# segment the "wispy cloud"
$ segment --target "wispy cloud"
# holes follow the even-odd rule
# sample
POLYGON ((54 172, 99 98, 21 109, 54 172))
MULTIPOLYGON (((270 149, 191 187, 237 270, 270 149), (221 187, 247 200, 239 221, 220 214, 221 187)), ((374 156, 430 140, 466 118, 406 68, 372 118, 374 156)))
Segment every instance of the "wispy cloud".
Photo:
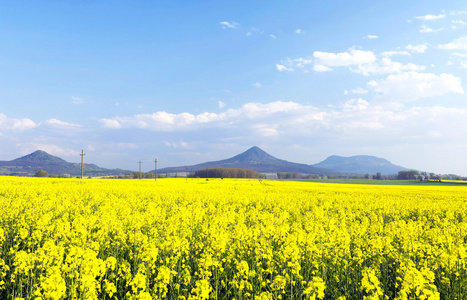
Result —
POLYGON ((373 80, 368 83, 368 87, 380 95, 379 98, 392 101, 405 102, 415 101, 422 98, 435 97, 445 95, 449 93, 464 94, 464 90, 462 86, 461 79, 450 74, 445 73, 438 75, 431 73, 409 72, 399 74, 389 75, 386 79, 378 80, 373 80))
MULTIPOLYGON (((393 52, 384 52, 382 58, 378 59, 377 55, 371 51, 366 51, 352 48, 345 52, 341 52, 337 53, 317 51, 313 52, 313 59, 309 58, 302 58, 292 59, 288 58, 275 66, 280 71, 293 71, 299 68, 304 68, 313 62, 313 70, 317 72, 327 72, 331 71, 336 67, 348 67, 352 72, 362 74, 366 76, 381 74, 399 73, 409 71, 422 71, 427 68, 422 65, 418 65, 411 63, 404 64, 391 60, 389 57, 397 54, 411 56, 408 52, 403 51, 393 52)), ((414 49, 421 51, 418 47, 414 49)))
POLYGON ((439 50, 440 49, 449 50, 467 50, 467 36, 463 36, 465 37, 461 37, 451 42, 446 44, 442 44, 438 45, 439 50))
POLYGON ((406 49, 413 51, 411 52, 420 53, 425 53, 426 49, 427 51, 427 46, 426 44, 416 45, 412 45, 410 44, 406 46, 406 49))
POLYGON ((49 119, 44 122, 44 123, 49 126, 51 127, 58 128, 80 128, 83 126, 76 124, 74 124, 58 120, 59 119, 49 119))
POLYGON ((14 118, 8 118, 5 114, 1 113, 0 114, 0 130, 22 131, 34 128, 38 126, 35 122, 28 118, 20 118, 22 119, 14 118))
POLYGON ((173 142, 165 141, 164 143, 167 147, 174 148, 178 148, 187 149, 191 148, 190 143, 182 141, 178 142, 173 142))
POLYGON ((286 71, 294 71, 294 69, 290 68, 287 67, 281 64, 276 64, 276 66, 277 70, 281 72, 286 71))
POLYGON ((302 58, 292 59, 288 58, 284 60, 281 61, 281 64, 276 64, 276 68, 280 71, 293 71, 296 69, 304 69, 314 61, 310 58, 308 57, 306 58, 302 58))
POLYGON ((252 84, 252 86, 258 88, 262 87, 262 84, 258 82, 256 82, 252 84))
POLYGON ((422 33, 434 33, 438 32, 443 31, 443 28, 434 29, 426 26, 424 25, 422 26, 421 26, 419 31, 422 33))
POLYGON ((220 21, 220 26, 221 24, 223 29, 229 28, 234 29, 238 27, 239 25, 239 23, 232 21, 222 21, 221 23, 220 21))
POLYGON ((382 52, 381 55, 385 57, 390 57, 398 55, 408 56, 412 56, 411 55, 409 52, 405 51, 384 51, 386 52, 382 52))
POLYGON ((118 120, 114 119, 103 118, 99 120, 103 125, 106 128, 117 129, 122 128, 122 126, 118 120))
MULTIPOLYGON (((195 115, 190 113, 172 114, 166 112, 144 115, 137 115, 117 118, 124 128, 135 130, 170 131, 173 139, 179 138, 183 141, 184 132, 211 132, 208 130, 222 128, 222 140, 234 139, 249 140, 257 142, 263 139, 270 142, 271 137, 276 140, 300 138, 301 141, 306 141, 314 137, 331 136, 334 143, 340 139, 343 143, 352 139, 383 142, 391 144, 401 139, 423 138, 428 135, 433 136, 428 132, 434 128, 444 132, 443 138, 451 137, 458 139, 459 135, 453 128, 454 124, 458 127, 467 126, 467 109, 462 108, 407 106, 388 100, 401 98, 399 102, 409 100, 402 98, 407 96, 412 100, 456 92, 456 84, 449 86, 450 79, 432 74, 412 74, 408 76, 412 85, 405 84, 394 93, 391 89, 399 86, 397 81, 403 79, 398 75, 378 82, 373 86, 369 85, 370 92, 380 88, 381 97, 385 96, 387 101, 371 101, 360 98, 351 99, 335 106, 323 108, 292 102, 247 103, 236 109, 230 109, 220 113, 206 113, 195 115), (171 118, 161 117, 170 114, 171 118), (427 87, 432 83, 434 87, 427 87), (146 122, 145 126, 140 122, 146 122)), ((166 140, 165 145, 169 147, 183 147, 182 142, 166 140)), ((462 137, 467 138, 465 133, 462 137)))
POLYGON ((446 17, 446 13, 444 12, 440 13, 442 14, 437 15, 429 14, 422 16, 417 16, 414 18, 427 21, 443 19, 446 17))
POLYGON ((316 64, 330 67, 343 66, 347 66, 364 64, 371 63, 376 61, 376 55, 371 51, 366 51, 351 49, 347 52, 336 53, 317 51, 316 50, 313 54, 316 64))
POLYGON ((74 96, 71 97, 73 104, 80 105, 84 103, 85 102, 83 98, 74 96))
POLYGON ((324 65, 319 64, 315 64, 313 67, 313 70, 317 72, 325 72, 332 71, 332 69, 324 65))
POLYGON ((357 88, 350 91, 353 93, 356 94, 368 94, 368 90, 364 89, 360 87, 357 88))
POLYGON ((367 35, 366 38, 371 39, 377 39, 380 37, 377 35, 367 35))
POLYGON ((362 74, 366 76, 382 74, 386 74, 399 73, 410 71, 422 71, 426 69, 426 67, 422 65, 418 65, 411 63, 403 64, 399 62, 393 61, 389 57, 384 57, 377 62, 366 64, 362 64, 357 66, 357 68, 352 70, 353 72, 362 74))
POLYGON ((301 29, 299 28, 295 30, 295 33, 298 34, 304 34, 305 32, 301 29))

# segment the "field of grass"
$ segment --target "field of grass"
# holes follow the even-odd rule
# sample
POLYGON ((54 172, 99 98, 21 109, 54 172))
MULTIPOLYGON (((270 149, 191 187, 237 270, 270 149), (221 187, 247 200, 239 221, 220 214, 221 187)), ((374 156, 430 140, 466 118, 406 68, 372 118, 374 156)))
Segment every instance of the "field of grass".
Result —
POLYGON ((158 179, 152 180, 67 179, 0 177, 0 299, 323 299, 467 299, 467 186, 408 186, 257 180, 158 179))

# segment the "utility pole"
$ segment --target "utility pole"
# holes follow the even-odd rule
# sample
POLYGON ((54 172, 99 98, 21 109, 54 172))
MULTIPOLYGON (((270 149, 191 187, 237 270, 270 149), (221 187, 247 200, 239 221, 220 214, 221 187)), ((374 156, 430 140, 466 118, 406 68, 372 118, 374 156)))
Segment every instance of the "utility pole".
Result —
POLYGON ((155 179, 157 182, 157 158, 154 160, 155 164, 155 172, 154 170, 155 174, 155 179))
POLYGON ((84 151, 83 149, 81 155, 80 153, 81 159, 81 179, 83 179, 83 167, 84 163, 83 165, 84 159, 84 154, 85 156, 84 151))
POLYGON ((141 175, 141 164, 142 164, 141 160, 137 163, 139 163, 139 173, 138 176, 140 180, 142 176, 141 175))

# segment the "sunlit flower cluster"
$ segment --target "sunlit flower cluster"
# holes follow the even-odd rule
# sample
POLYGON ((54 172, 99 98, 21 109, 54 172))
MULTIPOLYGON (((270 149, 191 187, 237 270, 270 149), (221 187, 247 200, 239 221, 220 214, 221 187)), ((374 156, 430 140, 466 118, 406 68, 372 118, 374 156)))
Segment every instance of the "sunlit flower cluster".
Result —
POLYGON ((158 180, 54 179, 1 177, 0 182, 0 299, 323 299, 467 299, 467 189, 461 186, 437 187, 348 185, 260 180, 236 180, 164 179, 158 180))

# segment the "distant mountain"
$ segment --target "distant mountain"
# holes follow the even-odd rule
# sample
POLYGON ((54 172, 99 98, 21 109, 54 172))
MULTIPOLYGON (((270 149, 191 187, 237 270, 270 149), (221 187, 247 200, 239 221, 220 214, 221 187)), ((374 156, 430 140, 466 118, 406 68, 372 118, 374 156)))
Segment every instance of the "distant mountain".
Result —
POLYGON ((325 160, 319 163, 314 165, 316 167, 329 169, 344 173, 367 174, 373 174, 380 173, 386 175, 392 174, 396 174, 400 171, 409 169, 399 166, 393 164, 385 159, 372 156, 362 155, 358 156, 346 157, 338 156, 334 155, 329 157, 325 160))
MULTIPOLYGON (((81 174, 81 163, 70 163, 58 157, 51 155, 44 151, 39 150, 30 154, 11 161, 0 161, 0 175, 32 176, 34 175, 37 170, 43 170, 49 173, 53 173, 59 175, 64 174, 68 174, 72 176, 77 176, 81 174)), ((116 169, 109 169, 101 168, 93 164, 84 164, 83 169, 84 176, 104 176, 124 174, 132 171, 116 169)))
MULTIPOLYGON (((400 166, 394 165, 385 159, 372 156, 355 156, 349 157, 331 156, 322 162, 314 165, 295 163, 279 159, 272 156, 261 149, 255 146, 240 154, 228 159, 216 161, 207 162, 195 165, 174 167, 158 169, 158 173, 172 173, 190 171, 196 171, 201 169, 214 168, 243 168, 252 170, 263 173, 290 172, 321 175, 329 175, 341 173, 370 174, 396 174, 400 171, 409 169, 400 166)), ((33 176, 37 170, 42 170, 59 175, 66 174, 73 176, 79 176, 81 173, 81 167, 80 163, 70 163, 58 157, 51 155, 43 151, 39 150, 25 156, 9 161, 0 161, 0 175, 29 176, 33 176)), ((84 176, 105 176, 125 174, 133 171, 118 169, 110 169, 102 168, 94 164, 84 164, 84 176)))
POLYGON ((190 166, 171 167, 158 170, 158 173, 168 173, 185 172, 187 169, 195 171, 202 169, 213 168, 244 168, 263 173, 290 172, 324 175, 336 174, 336 171, 326 169, 309 165, 290 162, 273 157, 258 147, 255 146, 238 155, 228 159, 217 161, 212 161, 190 166))

